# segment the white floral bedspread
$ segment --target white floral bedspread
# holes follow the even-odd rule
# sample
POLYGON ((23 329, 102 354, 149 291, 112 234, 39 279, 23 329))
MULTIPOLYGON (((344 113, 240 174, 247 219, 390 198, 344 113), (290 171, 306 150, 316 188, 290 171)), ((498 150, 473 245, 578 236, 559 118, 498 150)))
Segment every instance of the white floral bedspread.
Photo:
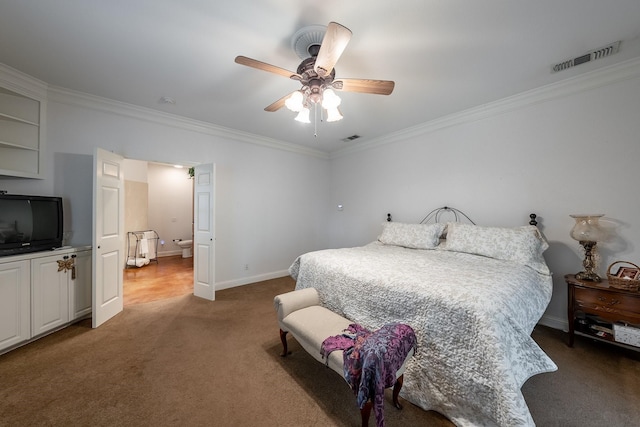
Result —
POLYGON ((449 251, 408 249, 374 242, 362 247, 318 251, 305 254, 296 259, 288 271, 297 282, 296 289, 312 287, 318 289, 323 305, 351 320, 371 329, 396 321, 408 324, 415 330, 418 340, 418 351, 405 371, 402 397, 425 409, 438 411, 460 426, 528 426, 535 425, 520 389, 528 378, 539 373, 555 371, 557 367, 532 339, 530 334, 549 303, 552 291, 551 277, 537 273, 530 268, 508 261, 449 251))

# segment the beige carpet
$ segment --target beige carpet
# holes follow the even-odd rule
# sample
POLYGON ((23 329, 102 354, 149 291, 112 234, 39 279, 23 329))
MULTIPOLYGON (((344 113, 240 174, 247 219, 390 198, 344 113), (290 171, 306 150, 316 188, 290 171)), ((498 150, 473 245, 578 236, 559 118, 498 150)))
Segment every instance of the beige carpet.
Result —
MULTIPOLYGON (((217 292, 214 303, 190 295, 126 307, 124 312, 97 329, 90 329, 90 321, 84 321, 0 357, 0 426, 52 425, 60 426, 359 426, 360 418, 353 395, 342 378, 310 357, 293 339, 289 339, 292 356, 280 358, 281 346, 272 302, 275 295, 293 289, 293 280, 282 278, 217 292)), ((524 385, 523 392, 538 426, 633 426, 640 418, 640 366, 638 354, 578 338, 574 349, 567 348, 563 332, 538 327, 533 336, 560 367, 559 372, 535 376, 524 385)), ((438 413, 424 411, 406 402, 402 412, 392 407, 389 395, 385 411, 387 426, 452 426, 438 413)))

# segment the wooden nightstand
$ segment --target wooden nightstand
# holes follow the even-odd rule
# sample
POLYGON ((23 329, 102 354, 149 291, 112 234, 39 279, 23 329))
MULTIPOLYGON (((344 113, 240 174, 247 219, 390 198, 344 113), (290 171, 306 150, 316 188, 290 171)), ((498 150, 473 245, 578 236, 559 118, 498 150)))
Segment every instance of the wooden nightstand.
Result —
POLYGON ((610 287, 606 278, 599 282, 579 280, 572 274, 564 275, 568 286, 568 299, 569 347, 573 346, 575 334, 586 336, 595 339, 605 341, 631 349, 640 351, 639 347, 623 344, 614 340, 613 334, 606 332, 611 329, 613 324, 617 322, 640 325, 640 292, 632 292, 610 287))

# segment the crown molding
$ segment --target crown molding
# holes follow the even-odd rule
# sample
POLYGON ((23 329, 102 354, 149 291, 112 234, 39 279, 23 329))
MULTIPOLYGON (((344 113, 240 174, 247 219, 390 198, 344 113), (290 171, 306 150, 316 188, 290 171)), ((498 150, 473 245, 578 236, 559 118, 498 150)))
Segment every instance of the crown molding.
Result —
POLYGON ((47 84, 10 67, 0 63, 0 83, 6 88, 31 97, 96 110, 218 137, 324 159, 332 159, 417 137, 446 128, 482 119, 603 86, 630 79, 640 77, 640 58, 636 58, 592 71, 493 102, 452 114, 373 139, 368 142, 329 153, 282 141, 215 125, 210 123, 121 102, 47 84))
POLYGON ((569 78, 493 102, 445 116, 374 139, 368 142, 336 151, 330 154, 330 158, 332 159, 417 137, 446 128, 483 119, 548 101, 565 97, 574 94, 626 80, 640 77, 640 58, 635 58, 569 78))
POLYGON ((48 95, 49 101, 90 109, 181 129, 217 137, 305 155, 325 159, 330 158, 327 153, 298 145, 215 125, 210 123, 187 118, 180 116, 113 100, 56 86, 49 86, 48 95))
POLYGON ((28 75, 4 64, 0 63, 0 85, 10 90, 35 99, 42 100, 46 99, 48 85, 44 82, 28 75))

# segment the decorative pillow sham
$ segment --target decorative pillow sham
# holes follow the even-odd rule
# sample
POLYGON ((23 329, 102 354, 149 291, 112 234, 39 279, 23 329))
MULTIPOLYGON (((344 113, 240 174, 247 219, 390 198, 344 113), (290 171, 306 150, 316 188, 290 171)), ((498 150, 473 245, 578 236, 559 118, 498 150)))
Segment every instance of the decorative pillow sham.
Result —
POLYGON ((382 244, 392 245, 415 249, 432 249, 438 246, 441 235, 446 225, 442 223, 430 224, 410 224, 394 222, 383 223, 383 230, 378 239, 382 244))
POLYGON ((513 228, 487 227, 457 223, 448 223, 447 242, 443 249, 480 255, 502 260, 513 261, 530 267, 541 274, 551 274, 542 254, 548 248, 548 244, 536 226, 531 225, 513 228))

